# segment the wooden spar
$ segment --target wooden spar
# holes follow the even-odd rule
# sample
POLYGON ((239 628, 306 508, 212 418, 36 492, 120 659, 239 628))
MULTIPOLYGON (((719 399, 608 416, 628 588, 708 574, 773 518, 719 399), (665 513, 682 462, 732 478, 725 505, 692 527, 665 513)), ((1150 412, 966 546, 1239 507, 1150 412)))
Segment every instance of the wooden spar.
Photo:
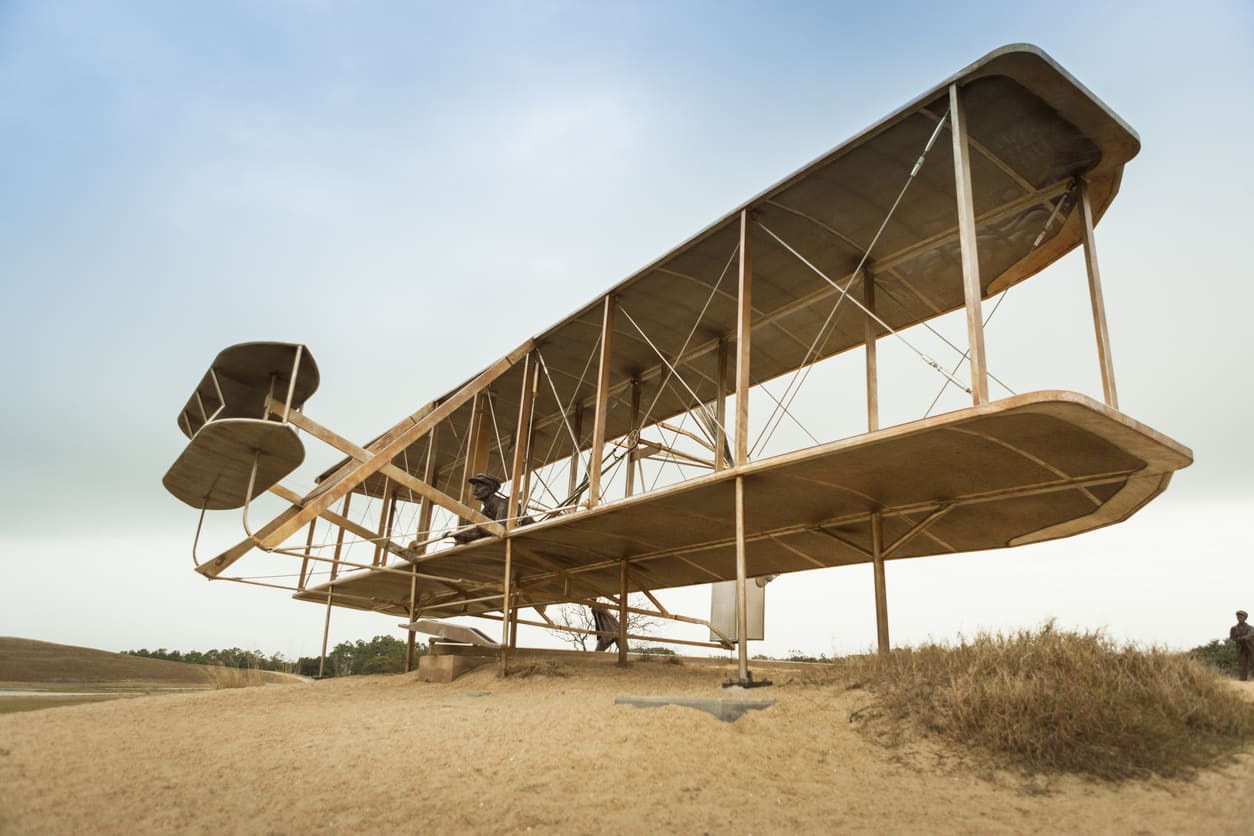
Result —
MULTIPOLYGON (((330 576, 330 580, 333 581, 337 578, 346 529, 344 525, 340 525, 333 553, 332 564, 330 576)), ((345 495, 341 511, 343 518, 347 521, 347 516, 349 509, 352 493, 345 495)))
MULTIPOLYGON (((491 433, 489 425, 489 417, 490 405, 488 401, 490 394, 486 390, 479 393, 473 401, 469 430, 467 451, 460 488, 459 500, 468 507, 474 499, 472 486, 467 481, 473 476, 486 471, 491 445, 491 433)), ((503 479, 508 474, 502 474, 503 479)))
POLYGON ((890 545, 882 550, 882 559, 888 559, 895 552, 908 543, 916 536, 924 532, 936 522, 948 513, 954 507, 951 505, 944 505, 934 511, 921 521, 913 525, 909 530, 890 545))
MULTIPOLYGON (((865 365, 868 433, 879 429, 878 378, 877 369, 877 345, 878 325, 871 316, 864 316, 865 365)), ((863 299, 867 310, 875 314, 875 281, 870 271, 863 271, 863 299)))
POLYGON ((522 390, 520 396, 511 467, 508 475, 511 485, 511 498, 505 526, 507 531, 515 527, 517 519, 524 513, 525 498, 523 487, 523 474, 527 464, 527 455, 530 444, 529 432, 538 376, 539 367, 534 352, 524 359, 522 390))
POLYGON ((385 482, 381 504, 378 531, 369 538, 375 542, 372 563, 377 566, 385 551, 382 545, 383 540, 390 539, 389 532, 390 523, 395 506, 395 482, 388 477, 385 482))
POLYGON ((949 86, 951 127, 959 235, 969 346, 968 357, 971 369, 973 404, 978 406, 989 401, 988 384, 981 305, 982 289, 976 237, 977 227, 975 216, 967 122, 957 83, 949 86))
POLYGON ((877 511, 871 513, 870 518, 872 541, 872 550, 878 649, 879 654, 887 655, 890 650, 887 609, 886 581, 884 559, 882 523, 882 514, 877 511))
POLYGON ((513 569, 512 564, 512 551, 513 541, 508 537, 505 541, 505 552, 502 594, 502 615, 503 619, 500 655, 500 672, 502 676, 509 676, 510 649, 510 629, 512 592, 511 585, 513 569))
MULTIPOLYGON (((410 624, 416 621, 417 575, 417 564, 411 566, 411 578, 408 615, 410 624)), ((415 643, 415 631, 409 630, 407 639, 404 672, 409 672, 412 668, 415 643)))
MULTIPOLYGON (((420 542, 429 539, 434 504, 430 498, 422 497, 420 502, 416 536, 416 541, 420 542)), ((433 486, 435 458, 438 449, 439 427, 434 427, 431 432, 428 443, 427 454, 423 472, 423 481, 433 486)), ((418 554, 425 553, 427 547, 425 544, 418 548, 418 554)))
POLYGON ((744 492, 744 480, 742 476, 735 476, 735 517, 737 592, 737 640, 739 685, 748 686, 750 682, 748 667, 748 638, 747 609, 745 515, 744 492))
POLYGON ((620 565, 619 622, 618 647, 618 665, 625 665, 627 661, 628 603, 628 560, 622 560, 620 565))
POLYGON ((637 462, 637 449, 639 445, 640 397, 641 384, 639 378, 633 377, 631 386, 630 409, 630 431, 628 437, 628 441, 625 496, 631 497, 634 493, 637 462))
POLYGON ((607 295, 604 299, 602 323, 600 360, 597 381, 593 438, 588 476, 589 480, 588 507, 593 508, 599 503, 607 421, 608 401, 610 381, 614 319, 616 302, 612 295, 607 295))
POLYGON ((716 422, 714 452, 714 471, 722 470, 730 463, 726 461, 725 450, 727 446, 726 429, 727 370, 728 360, 728 345, 726 337, 720 337, 718 341, 716 365, 717 389, 715 411, 716 422))
POLYGON ((580 451, 578 440, 582 434, 583 403, 575 403, 572 423, 573 437, 570 458, 568 486, 568 496, 573 496, 579 483, 579 455, 580 451))
POLYGON ((306 585, 309 557, 312 548, 317 519, 310 522, 305 549, 305 556, 301 564, 298 582, 298 589, 303 591, 306 585))
POLYGON ((735 432, 734 464, 738 467, 747 463, 749 446, 748 431, 750 376, 750 346, 752 323, 751 292, 752 278, 752 264, 749 233, 749 210, 740 212, 740 234, 738 260, 738 300, 736 353, 735 432))
POLYGON ((1083 245, 1091 303, 1105 403, 1113 409, 1118 409, 1118 405, 1111 350, 1110 346, 1094 236, 1094 221, 1088 182, 1083 177, 1079 180, 1082 217, 1082 229, 1083 245))
POLYGON ((324 677, 326 655, 329 633, 329 627, 331 615, 332 600, 334 593, 334 587, 333 585, 328 588, 328 592, 326 598, 326 609, 324 623, 324 632, 322 640, 319 673, 319 678, 324 677))
MULTIPOLYGON (((339 480, 311 499, 306 499, 298 509, 290 509, 258 532, 258 543, 250 542, 244 551, 232 550, 202 565, 197 571, 215 577, 255 545, 270 549, 280 544, 302 526, 332 505, 375 473, 388 466, 393 458, 505 373, 534 348, 534 342, 529 340, 489 367, 440 404, 418 418, 409 418, 411 425, 407 428, 387 435, 363 451, 366 455, 357 465, 346 470, 339 480)), ((484 529, 501 528, 493 521, 487 520, 484 529)), ((425 492, 403 481, 405 485, 421 495, 425 492)), ((434 490, 415 480, 428 494, 434 490)), ((476 522, 484 522, 475 518, 476 513, 465 515, 476 522)), ((433 501, 440 505, 440 499, 432 495, 433 501)), ((294 413, 289 417, 293 419, 302 413, 294 413)))
POLYGON ((357 445, 299 412, 293 412, 290 417, 292 423, 306 432, 352 457, 419 495, 450 511, 475 523, 495 536, 504 536, 505 530, 501 524, 488 518, 478 510, 464 504, 400 468, 389 463, 377 463, 367 450, 357 445))

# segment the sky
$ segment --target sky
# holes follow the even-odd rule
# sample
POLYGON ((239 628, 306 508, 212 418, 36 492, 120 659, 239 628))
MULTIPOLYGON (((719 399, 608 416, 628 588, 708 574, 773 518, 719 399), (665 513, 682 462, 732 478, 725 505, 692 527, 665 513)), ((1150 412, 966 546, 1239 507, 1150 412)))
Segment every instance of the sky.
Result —
MULTIPOLYGON (((1254 123, 1254 11, 1247 2, 1145 3, 1131 15, 1121 3, 634 3, 32 2, 0 0, 0 270, 5 326, 0 336, 0 634, 108 649, 246 647, 293 657, 319 652, 324 610, 276 591, 206 581, 191 568, 196 513, 165 492, 160 479, 185 444, 174 418, 217 351, 248 339, 305 342, 318 360, 323 385, 305 410, 318 421, 361 443, 593 298, 762 190, 995 48, 1018 41, 1038 44, 1129 123, 1143 143, 1096 234, 1121 411, 1192 448, 1196 462, 1129 522, 1061 541, 997 552, 893 562, 887 568, 890 630, 897 645, 1058 624, 1180 650, 1226 635, 1234 609, 1254 606, 1249 366, 1251 285, 1246 255, 1254 180, 1248 154, 1254 123)), ((1015 389, 1070 388, 1101 398, 1083 266, 1074 254, 1010 295, 988 332, 989 367, 1016 380, 1015 389)), ((876 642, 871 570, 864 566, 788 574, 767 587, 765 638, 751 652, 859 653, 876 642)), ((400 632, 393 617, 335 610, 330 644, 400 632)), ((308 462, 285 483, 302 491, 336 455, 309 442, 308 462)), ((704 617, 709 592, 694 588, 662 596, 669 607, 704 617)), ((210 525, 205 552, 237 542, 238 518, 210 525)), ((900 420, 920 416, 914 383, 902 403, 900 420)), ((523 643, 552 645, 550 636, 524 630, 523 643)))

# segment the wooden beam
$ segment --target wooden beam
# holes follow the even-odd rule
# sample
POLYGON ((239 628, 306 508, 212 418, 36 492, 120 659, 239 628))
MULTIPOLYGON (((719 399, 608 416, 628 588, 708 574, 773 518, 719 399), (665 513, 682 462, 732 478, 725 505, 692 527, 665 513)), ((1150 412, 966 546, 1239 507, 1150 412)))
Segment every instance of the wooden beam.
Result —
POLYGON ((378 565, 380 559, 385 552, 381 544, 382 540, 389 537, 390 523, 395 506, 395 482, 388 477, 385 482, 381 503, 378 530, 370 539, 376 542, 372 559, 373 564, 378 565))
POLYGON ((727 372, 728 364, 728 343, 726 337, 720 337, 718 341, 716 364, 717 389, 715 413, 716 421, 714 451, 714 470, 718 471, 727 467, 729 463, 726 459, 725 450, 727 446, 726 429, 727 372))
POLYGON ((981 306, 982 292, 976 235, 977 229, 974 206, 967 122, 957 83, 950 85, 949 93, 959 235, 969 346, 968 357, 971 369, 973 403, 978 406, 989 401, 988 381, 981 306))
POLYGON ((890 651, 887 609, 886 582, 883 545, 882 516, 880 512, 871 512, 870 519, 872 542, 872 548, 878 651, 880 655, 887 655, 890 651))
POLYGON ((500 654, 500 672, 502 676, 509 676, 510 650, 510 627, 512 590, 511 586, 513 569, 512 564, 512 539, 506 539, 502 590, 503 594, 502 608, 502 634, 500 654))
POLYGON ((750 249, 750 219, 748 210, 742 210, 740 217, 740 243, 738 257, 738 303, 736 348, 735 433, 734 463, 739 467, 748 461, 749 448, 748 431, 750 375, 750 359, 752 320, 752 255, 750 249))
POLYGON ((637 448, 639 444, 639 425, 640 415, 641 385, 638 377, 633 377, 631 386, 630 409, 630 429, 628 437, 629 445, 626 455, 627 461, 625 495, 629 497, 634 494, 637 462, 637 448))
POLYGON ((601 481, 606 433, 611 366, 615 304, 613 295, 607 295, 604 299, 603 309, 600 360, 598 373, 595 406, 594 428, 589 469, 589 484, 588 507, 593 508, 600 502, 601 481))
POLYGON ((520 398, 509 478, 511 483, 511 497, 505 525, 508 531, 516 526, 516 520, 523 514, 525 499, 523 487, 523 474, 527 464, 531 439, 529 433, 538 377, 539 366, 534 352, 524 360, 523 381, 520 398))
MULTIPOLYGON (((867 418, 868 433, 879 429, 878 380, 877 367, 877 341, 879 325, 871 316, 864 316, 865 373, 866 379, 867 418)), ((863 271, 863 301, 868 311, 875 314, 875 284, 873 275, 869 272, 863 271)))
POLYGON ((1083 246, 1088 279, 1091 303, 1105 403, 1112 408, 1119 409, 1102 290, 1095 246, 1093 214, 1087 179, 1080 178, 1080 199, 1082 214, 1082 224, 1083 246))
POLYGON ((360 461, 373 465, 373 469, 417 494, 458 515, 478 524, 495 536, 504 536, 505 528, 498 522, 487 517, 480 511, 462 503, 414 476, 396 465, 377 463, 368 451, 320 424, 302 413, 294 412, 290 417, 291 422, 304 431, 360 461))
POLYGON ((627 665, 628 605, 628 560, 621 560, 620 566, 619 621, 618 650, 618 665, 627 665))
MULTIPOLYGON (((463 471, 459 493, 459 501, 468 506, 474 501, 473 489, 468 480, 473 476, 487 471, 491 444, 489 392, 485 390, 479 393, 473 401, 467 439, 467 453, 463 463, 463 471)), ((507 478, 509 474, 502 474, 502 478, 507 478)))
POLYGON ((568 496, 573 495, 579 482, 579 468, 580 462, 579 458, 580 448, 578 442, 582 433, 583 403, 575 403, 571 429, 573 433, 572 448, 570 456, 568 487, 568 496))
POLYGON ((950 505, 944 505, 931 513, 926 518, 912 526, 907 532, 886 548, 882 549, 882 557, 886 559, 918 535, 924 532, 954 507, 950 505))
MULTIPOLYGON (((416 541, 429 540, 434 504, 429 498, 423 497, 420 501, 417 530, 416 535, 416 541)), ((434 486, 435 459, 438 449, 438 427, 434 427, 431 432, 428 443, 426 460, 424 464, 423 481, 434 486)), ((416 552, 420 555, 426 552, 427 545, 423 544, 416 552)))

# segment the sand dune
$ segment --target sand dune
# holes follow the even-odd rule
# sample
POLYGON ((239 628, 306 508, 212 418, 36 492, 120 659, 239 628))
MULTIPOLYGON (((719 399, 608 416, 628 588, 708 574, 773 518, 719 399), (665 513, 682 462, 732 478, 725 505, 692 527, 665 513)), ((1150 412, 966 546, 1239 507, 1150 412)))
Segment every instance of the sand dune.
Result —
POLYGON ((241 670, 183 663, 122 654, 90 648, 58 644, 14 637, 0 637, 0 689, 18 687, 85 688, 111 689, 144 687, 167 688, 210 688, 290 682, 292 677, 274 672, 241 670))
POLYGON ((860 733, 851 716, 871 698, 832 681, 825 670, 800 667, 769 672, 776 685, 751 694, 778 702, 729 724, 692 708, 615 706, 616 695, 726 696, 719 684, 731 670, 644 660, 627 666, 572 661, 540 665, 541 673, 498 680, 493 669, 480 669, 449 684, 421 683, 411 674, 329 680, 296 687, 203 691, 0 716, 0 833, 266 832, 617 833, 1247 833, 1254 810, 1249 784, 1254 754, 1246 753, 1190 781, 1150 781, 1111 786, 1070 778, 1034 780, 989 771, 961 753, 918 739, 889 749, 860 733))

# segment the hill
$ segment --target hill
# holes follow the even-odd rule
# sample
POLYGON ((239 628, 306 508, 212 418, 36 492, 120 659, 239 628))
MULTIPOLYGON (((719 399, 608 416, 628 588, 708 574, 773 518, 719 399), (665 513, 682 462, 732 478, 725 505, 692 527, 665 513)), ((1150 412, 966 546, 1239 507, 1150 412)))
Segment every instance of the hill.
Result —
POLYGON ((80 689, 160 688, 165 689, 238 687, 271 683, 294 683, 298 678, 279 673, 205 666, 145 658, 95 649, 13 637, 0 637, 0 688, 71 690, 80 689))

